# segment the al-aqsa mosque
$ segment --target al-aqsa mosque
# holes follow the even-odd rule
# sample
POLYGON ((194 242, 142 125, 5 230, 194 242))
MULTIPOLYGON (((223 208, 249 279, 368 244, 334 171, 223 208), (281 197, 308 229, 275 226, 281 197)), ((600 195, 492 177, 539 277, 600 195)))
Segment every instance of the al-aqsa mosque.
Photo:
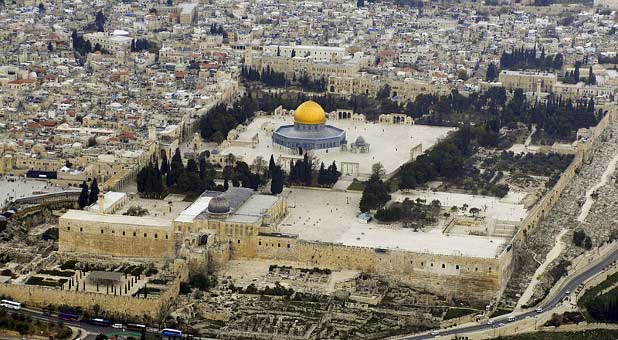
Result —
POLYGON ((313 101, 306 101, 297 107, 294 114, 294 124, 280 126, 277 130, 273 132, 272 139, 274 144, 293 153, 301 154, 310 150, 315 151, 333 149, 338 149, 347 144, 345 131, 330 125, 326 125, 326 114, 322 107, 317 103, 313 101))

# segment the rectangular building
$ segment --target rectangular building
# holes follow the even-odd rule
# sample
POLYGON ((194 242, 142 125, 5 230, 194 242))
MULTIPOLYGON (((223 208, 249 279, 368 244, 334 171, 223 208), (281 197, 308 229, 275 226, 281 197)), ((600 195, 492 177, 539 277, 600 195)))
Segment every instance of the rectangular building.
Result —
POLYGON ((175 253, 175 240, 171 220, 148 217, 142 217, 102 214, 94 212, 78 210, 70 210, 59 218, 59 251, 66 252, 99 255, 106 255, 123 257, 158 258, 173 258, 175 253))

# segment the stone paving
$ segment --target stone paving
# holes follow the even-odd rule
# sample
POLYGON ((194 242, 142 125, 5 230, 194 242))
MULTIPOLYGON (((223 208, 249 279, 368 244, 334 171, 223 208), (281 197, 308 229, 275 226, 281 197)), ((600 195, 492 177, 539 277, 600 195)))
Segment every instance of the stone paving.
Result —
POLYGON ((573 245, 573 232, 578 229, 583 229, 592 240, 594 248, 609 240, 610 235, 617 235, 618 210, 616 206, 618 201, 618 190, 616 186, 616 173, 611 174, 606 184, 597 189, 598 196, 584 222, 579 222, 578 218, 586 198, 586 192, 600 182, 604 172, 611 166, 610 162, 618 153, 618 122, 611 122, 593 147, 591 157, 579 170, 577 175, 565 189, 547 218, 543 221, 529 234, 525 245, 514 249, 514 273, 507 287, 502 302, 508 306, 513 306, 532 280, 532 276, 539 265, 545 261, 546 256, 554 246, 556 237, 564 228, 568 229, 561 239, 565 246, 560 255, 547 266, 547 270, 540 278, 530 302, 538 301, 563 273, 562 267, 568 265, 570 260, 581 254, 585 249, 573 245))

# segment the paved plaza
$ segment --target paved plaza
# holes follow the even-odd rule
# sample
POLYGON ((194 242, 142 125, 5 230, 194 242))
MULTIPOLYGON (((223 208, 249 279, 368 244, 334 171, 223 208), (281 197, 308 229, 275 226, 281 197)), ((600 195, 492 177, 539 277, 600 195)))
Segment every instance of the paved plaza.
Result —
MULTIPOLYGON (((361 178, 370 175, 372 165, 379 162, 383 165, 387 174, 393 172, 400 166, 411 159, 411 149, 421 143, 423 151, 434 145, 438 140, 445 137, 453 128, 418 125, 392 125, 373 123, 355 122, 351 120, 329 120, 327 123, 346 131, 348 144, 353 143, 360 135, 371 145, 368 153, 354 153, 350 151, 332 151, 316 153, 316 158, 328 165, 335 160, 338 166, 342 162, 348 162, 359 163, 359 171, 361 178)), ((289 155, 272 144, 271 133, 266 127, 270 126, 275 129, 282 125, 293 123, 293 116, 263 116, 255 118, 239 136, 238 141, 250 142, 257 135, 259 142, 255 147, 248 145, 232 145, 220 151, 241 156, 246 163, 251 164, 256 157, 260 156, 264 159, 269 159, 272 153, 276 159, 281 155, 289 155)))
POLYGON ((0 179, 0 203, 4 204, 15 199, 30 196, 36 194, 49 193, 61 191, 63 189, 52 184, 45 180, 29 179, 24 177, 10 176, 2 176, 0 179))
POLYGON ((290 209, 289 214, 280 225, 281 232, 299 235, 301 239, 334 243, 356 246, 420 252, 435 254, 491 258, 499 254, 506 244, 507 239, 498 237, 470 236, 449 235, 443 234, 441 228, 431 228, 424 232, 416 232, 411 229, 382 225, 372 221, 367 224, 360 221, 357 217, 361 194, 357 193, 332 191, 326 196, 323 191, 293 188, 286 191, 290 209))

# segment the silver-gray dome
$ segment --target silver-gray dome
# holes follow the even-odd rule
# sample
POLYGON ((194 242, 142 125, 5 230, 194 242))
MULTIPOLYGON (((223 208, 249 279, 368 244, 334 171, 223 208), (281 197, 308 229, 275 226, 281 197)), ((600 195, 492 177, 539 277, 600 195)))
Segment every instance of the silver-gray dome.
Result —
POLYGON ((359 146, 363 146, 367 144, 366 143, 363 137, 362 136, 358 136, 355 141, 355 145, 359 146))
POLYGON ((212 198, 209 202, 208 207, 207 209, 209 213, 218 214, 225 214, 230 212, 230 206, 229 202, 226 198, 221 196, 219 196, 212 198))

